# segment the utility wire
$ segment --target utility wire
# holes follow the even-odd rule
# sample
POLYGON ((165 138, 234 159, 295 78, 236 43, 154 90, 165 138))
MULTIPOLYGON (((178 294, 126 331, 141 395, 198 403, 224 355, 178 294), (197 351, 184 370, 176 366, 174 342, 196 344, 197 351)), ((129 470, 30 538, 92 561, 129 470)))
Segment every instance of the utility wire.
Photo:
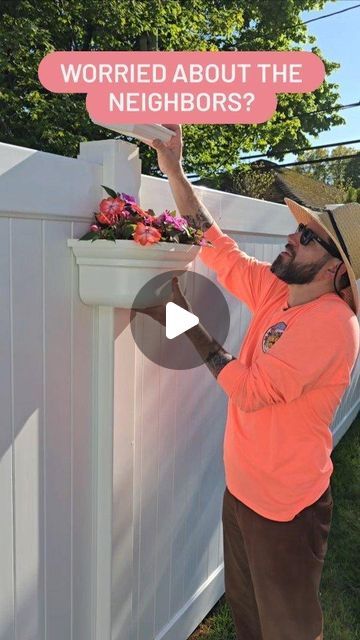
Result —
MULTIPOLYGON (((285 154, 292 153, 299 153, 303 151, 332 147, 343 146, 341 145, 360 143, 360 139, 358 140, 354 140, 346 141, 335 143, 328 143, 328 144, 312 146, 293 150, 285 150, 281 152, 285 154)), ((239 158, 239 160, 246 160, 255 158, 266 157, 270 157, 278 155, 277 152, 270 152, 263 154, 258 154, 239 158)))
MULTIPOLYGON (((290 163, 282 164, 278 164, 272 168, 276 171, 281 168, 296 166, 304 165, 308 165, 326 162, 332 162, 351 159, 352 158, 360 158, 360 152, 355 154, 326 158, 322 159, 318 159, 307 161, 302 161, 290 163)), ((200 177, 198 174, 192 173, 188 173, 190 174, 186 174, 189 179, 193 179, 194 183, 196 183, 200 177)), ((267 167, 262 170, 267 171, 267 167)))
MULTIPOLYGON (((359 102, 353 103, 346 105, 341 105, 336 109, 342 109, 351 108, 355 107, 360 106, 360 100, 359 102)), ((319 110, 319 112, 327 111, 325 109, 323 110, 319 110)))
POLYGON ((337 106, 330 110, 327 108, 312 111, 306 112, 304 112, 298 115, 294 115, 287 118, 287 121, 293 119, 298 118, 303 115, 313 115, 318 113, 322 113, 327 112, 325 113, 334 112, 343 109, 358 107, 360 106, 360 101, 349 104, 337 106))
POLYGON ((327 158, 321 159, 317 159, 306 161, 302 161, 277 165, 274 169, 285 167, 314 164, 324 162, 331 162, 343 160, 347 160, 353 158, 360 157, 360 152, 355 154, 327 158))
MULTIPOLYGON (((276 154, 270 152, 268 153, 258 154, 240 158, 244 160, 262 157, 270 157, 276 154)), ((336 108, 337 110, 349 108, 360 107, 360 101, 356 102, 345 105, 340 105, 336 108)), ((310 115, 323 112, 328 112, 328 109, 324 109, 322 110, 318 110, 311 112, 307 112, 306 115, 310 115)), ((285 153, 297 153, 298 151, 307 150, 314 148, 321 148, 319 147, 311 147, 298 150, 291 150, 285 153)), ((300 116, 292 116, 286 119, 291 120, 300 116)), ((352 144, 356 141, 351 141, 352 144)), ((346 144, 344 143, 337 143, 340 144, 346 144)), ((330 146, 336 146, 335 144, 330 146)), ((349 141, 347 144, 351 143, 349 141)))
POLYGON ((321 16, 303 22, 303 24, 308 24, 312 22, 320 20, 339 14, 355 9, 360 7, 360 4, 354 6, 346 8, 342 10, 321 16))

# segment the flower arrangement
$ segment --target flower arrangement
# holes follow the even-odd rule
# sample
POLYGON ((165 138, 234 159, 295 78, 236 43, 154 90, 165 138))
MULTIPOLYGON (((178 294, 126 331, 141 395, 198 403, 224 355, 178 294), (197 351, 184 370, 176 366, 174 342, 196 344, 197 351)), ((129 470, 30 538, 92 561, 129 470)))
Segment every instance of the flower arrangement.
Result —
POLYGON ((212 245, 203 236, 203 231, 190 225, 187 219, 183 217, 176 217, 176 211, 166 210, 157 217, 152 209, 144 210, 136 202, 134 197, 125 193, 119 193, 108 187, 102 185, 109 197, 102 200, 99 205, 99 212, 95 214, 95 223, 91 225, 90 230, 79 240, 89 240, 104 239, 114 241, 118 239, 132 239, 140 245, 152 245, 159 242, 170 242, 182 244, 205 245, 212 245))

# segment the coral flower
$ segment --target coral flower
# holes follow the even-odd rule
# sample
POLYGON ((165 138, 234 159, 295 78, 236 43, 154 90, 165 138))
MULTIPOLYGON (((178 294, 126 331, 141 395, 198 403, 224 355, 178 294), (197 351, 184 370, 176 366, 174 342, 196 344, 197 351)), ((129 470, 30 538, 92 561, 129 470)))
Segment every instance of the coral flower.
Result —
POLYGON ((103 214, 102 220, 98 215, 99 222, 106 224, 115 224, 119 216, 123 210, 125 206, 125 202, 120 198, 115 198, 109 197, 100 201, 100 215, 103 214))
POLYGON ((153 244, 159 242, 161 238, 161 233, 156 229, 150 226, 147 226, 142 223, 138 223, 134 232, 133 239, 138 243, 144 246, 153 244))
POLYGON ((133 202, 132 201, 130 205, 133 212, 137 213, 143 217, 147 215, 147 212, 142 209, 137 203, 133 202))
POLYGON ((118 214, 110 213, 106 215, 102 213, 99 213, 95 215, 98 222, 104 225, 108 225, 110 226, 116 224, 118 218, 118 214))

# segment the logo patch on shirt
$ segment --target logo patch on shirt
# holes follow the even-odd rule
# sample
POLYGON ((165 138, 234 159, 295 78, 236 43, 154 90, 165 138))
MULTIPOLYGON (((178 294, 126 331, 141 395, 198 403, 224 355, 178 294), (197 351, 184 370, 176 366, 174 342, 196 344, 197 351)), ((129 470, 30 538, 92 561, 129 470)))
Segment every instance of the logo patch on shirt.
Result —
POLYGON ((277 341, 280 338, 287 327, 286 323, 280 322, 268 328, 263 337, 262 346, 263 352, 268 352, 269 350, 277 341))

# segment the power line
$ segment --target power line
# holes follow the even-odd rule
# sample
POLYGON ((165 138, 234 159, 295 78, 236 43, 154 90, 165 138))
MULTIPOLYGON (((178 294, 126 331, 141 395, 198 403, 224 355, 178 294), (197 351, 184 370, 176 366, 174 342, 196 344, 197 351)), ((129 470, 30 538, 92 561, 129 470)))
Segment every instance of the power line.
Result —
POLYGON ((324 19, 330 17, 334 15, 340 14, 360 7, 360 4, 359 4, 352 7, 349 7, 345 9, 322 16, 308 20, 309 21, 304 21, 303 24, 308 24, 312 22, 324 19))
MULTIPOLYGON (((250 156, 239 158, 243 160, 264 157, 270 157, 276 155, 276 153, 267 152, 269 153, 258 154, 250 156)), ((352 103, 345 105, 340 105, 336 108, 337 110, 349 108, 360 107, 360 101, 352 103)), ((301 115, 312 115, 318 113, 324 112, 328 112, 328 109, 321 109, 323 110, 318 110, 310 112, 306 112, 306 114, 301 115)), ((294 150, 287 151, 284 153, 291 153, 299 151, 306 150, 313 148, 320 148, 318 147, 309 147, 308 149, 294 150)), ((300 116, 292 116, 286 119, 291 120, 300 116)), ((338 143, 341 144, 343 143, 338 143)), ((332 145, 335 146, 337 145, 332 145)))
POLYGON ((360 101, 357 102, 345 105, 341 105, 337 106, 330 110, 327 108, 301 113, 301 114, 288 117, 287 120, 298 118, 303 115, 313 115, 319 113, 330 112, 334 112, 343 109, 358 107, 360 106, 360 101))
POLYGON ((307 165, 319 163, 324 162, 331 162, 343 160, 347 160, 353 158, 360 157, 360 153, 356 153, 356 154, 340 156, 321 159, 317 159, 306 161, 302 161, 278 165, 274 168, 275 170, 279 168, 292 166, 307 165))
MULTIPOLYGON (((321 159, 317 159, 306 161, 302 161, 290 163, 282 164, 278 164, 272 168, 276 171, 281 168, 289 167, 293 166, 308 165, 315 164, 325 162, 331 162, 351 159, 352 158, 360 158, 360 152, 355 154, 333 157, 321 159)), ((198 174, 192 173, 188 173, 190 174, 186 174, 189 179, 197 178, 193 182, 196 183, 200 177, 198 174)), ((267 167, 263 169, 267 171, 267 167)))
MULTIPOLYGON (((286 150, 280 152, 286 154, 291 153, 299 153, 303 151, 332 147, 343 146, 341 145, 360 143, 360 139, 358 140, 354 140, 346 141, 335 143, 328 143, 328 144, 312 146, 298 149, 286 150)), ((263 157, 272 157, 278 154, 275 152, 269 152, 265 154, 258 154, 250 156, 244 157, 239 158, 239 160, 245 160, 263 157)))
MULTIPOLYGON (((360 101, 356 103, 352 103, 347 105, 341 105, 337 108, 340 109, 352 108, 355 107, 360 106, 360 101)), ((322 112, 327 110, 319 110, 319 112, 322 112)))

